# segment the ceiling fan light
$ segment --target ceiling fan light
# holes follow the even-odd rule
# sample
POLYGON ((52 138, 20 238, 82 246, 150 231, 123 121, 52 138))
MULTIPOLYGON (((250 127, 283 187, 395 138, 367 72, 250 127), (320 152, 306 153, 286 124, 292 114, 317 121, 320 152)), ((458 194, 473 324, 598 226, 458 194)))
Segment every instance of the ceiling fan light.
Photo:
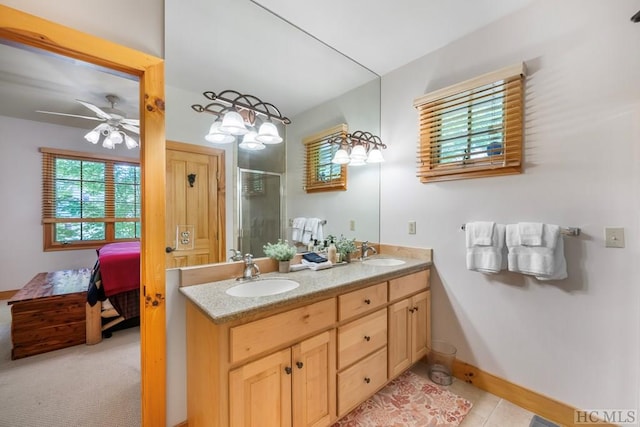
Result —
POLYGON ((132 149, 138 147, 138 143, 132 138, 129 135, 125 134, 124 138, 125 144, 128 149, 132 149))
POLYGON ((224 115, 222 123, 220 129, 225 132, 232 135, 244 135, 250 131, 245 127, 244 120, 238 112, 234 111, 229 111, 224 115))
POLYGON ((100 138, 100 131, 96 128, 87 133, 84 137, 87 141, 93 144, 97 144, 100 138))
POLYGON ((107 149, 113 149, 115 148, 115 144, 113 142, 110 138, 105 138, 103 141, 102 146, 107 149))
POLYGON ((111 132, 107 138, 110 141, 115 145, 119 144, 123 142, 123 138, 119 131, 114 131, 116 130, 112 131, 111 132))
POLYGON ((264 122, 260 127, 256 140, 265 144, 275 144, 280 143, 284 140, 280 136, 276 125, 271 122, 264 122))
POLYGON ((348 164, 350 161, 349 156, 346 150, 341 148, 335 154, 332 160, 332 163, 337 164, 348 164))

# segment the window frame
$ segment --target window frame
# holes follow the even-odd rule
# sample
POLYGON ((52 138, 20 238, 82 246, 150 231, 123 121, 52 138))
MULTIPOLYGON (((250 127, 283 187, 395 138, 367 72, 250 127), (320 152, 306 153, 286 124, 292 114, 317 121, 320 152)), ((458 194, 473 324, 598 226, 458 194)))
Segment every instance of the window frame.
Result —
POLYGON ((319 174, 317 160, 320 156, 321 149, 329 149, 331 153, 329 162, 339 147, 328 142, 332 137, 340 135, 345 138, 348 132, 348 125, 343 123, 306 137, 302 141, 305 147, 304 183, 303 188, 306 193, 337 191, 347 191, 347 165, 334 165, 340 168, 340 176, 326 181, 316 179, 319 174))
MULTIPOLYGON (((125 217, 121 218, 115 216, 115 186, 113 174, 114 166, 118 164, 132 165, 140 168, 140 163, 137 159, 74 151, 46 148, 39 149, 42 155, 42 210, 43 244, 44 251, 53 251, 87 249, 98 249, 108 243, 134 241, 139 241, 141 238, 115 238, 115 233, 116 224, 127 222, 137 222, 141 235, 141 219, 140 214, 142 206, 141 191, 137 210, 139 215, 135 217, 125 217), (73 160, 105 163, 105 216, 100 218, 57 218, 53 209, 45 206, 52 203, 51 196, 54 192, 55 186, 55 169, 52 164, 58 159, 68 159, 73 160), (55 225, 62 222, 69 223, 79 223, 100 222, 105 224, 105 239, 101 240, 71 241, 63 242, 55 241, 55 225)), ((141 189, 141 171, 140 169, 139 182, 135 184, 141 189)))
MULTIPOLYGON (((414 100, 414 107, 419 111, 419 139, 417 157, 417 176, 422 183, 522 173, 522 154, 524 111, 524 90, 526 71, 524 63, 519 63, 424 95, 414 100), (501 87, 503 109, 501 153, 478 158, 470 158, 473 153, 467 152, 462 160, 441 163, 439 150, 441 142, 439 138, 433 138, 440 136, 442 115, 451 106, 450 102, 458 102, 462 106, 466 105, 470 108, 479 104, 474 96, 486 89, 489 96, 495 94, 490 91, 496 87, 501 87), (474 101, 465 101, 465 96, 474 101)), ((474 136, 467 133, 460 136, 462 138, 467 137, 468 145, 474 136)), ((472 120, 473 114, 467 114, 468 121, 472 120)), ((490 150, 488 143, 484 153, 490 150)))

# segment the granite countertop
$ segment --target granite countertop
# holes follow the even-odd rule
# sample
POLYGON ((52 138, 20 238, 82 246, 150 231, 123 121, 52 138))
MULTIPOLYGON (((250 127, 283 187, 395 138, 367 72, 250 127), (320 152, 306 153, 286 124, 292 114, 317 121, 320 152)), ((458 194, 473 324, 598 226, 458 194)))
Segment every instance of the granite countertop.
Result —
POLYGON ((249 315, 319 297, 323 295, 333 295, 337 291, 346 292, 357 289, 369 284, 373 284, 427 269, 431 266, 431 261, 393 256, 378 255, 370 258, 390 258, 402 260, 406 263, 395 266, 378 266, 368 265, 358 261, 322 270, 314 271, 308 269, 295 272, 283 273, 276 272, 263 274, 258 279, 251 282, 260 287, 260 279, 284 278, 301 283, 298 288, 280 294, 260 297, 236 297, 228 295, 225 291, 230 288, 244 282, 231 279, 194 285, 180 288, 180 292, 205 312, 215 324, 222 324, 249 315))

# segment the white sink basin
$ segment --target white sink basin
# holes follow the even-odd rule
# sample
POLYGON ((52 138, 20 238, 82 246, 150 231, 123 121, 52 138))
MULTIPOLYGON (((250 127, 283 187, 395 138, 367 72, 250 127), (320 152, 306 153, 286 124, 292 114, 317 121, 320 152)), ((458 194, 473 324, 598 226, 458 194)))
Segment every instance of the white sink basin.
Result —
POLYGON ((259 297, 280 294, 294 289, 299 287, 299 283, 292 280, 280 278, 275 278, 271 279, 257 280, 240 284, 225 290, 228 295, 239 297, 259 297))
POLYGON ((401 265, 405 263, 405 261, 397 259, 387 258, 371 258, 373 259, 368 259, 364 261, 363 260, 363 264, 375 266, 394 266, 401 265))

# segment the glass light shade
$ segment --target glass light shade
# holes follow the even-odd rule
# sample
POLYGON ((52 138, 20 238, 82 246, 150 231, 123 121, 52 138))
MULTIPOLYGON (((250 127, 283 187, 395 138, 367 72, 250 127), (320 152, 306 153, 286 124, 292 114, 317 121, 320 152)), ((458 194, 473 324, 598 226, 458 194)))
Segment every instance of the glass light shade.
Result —
POLYGON ((363 145, 355 145, 352 149, 350 156, 351 161, 360 161, 364 162, 366 160, 367 156, 365 148, 363 145))
POLYGON ((243 149, 253 151, 261 150, 265 148, 264 144, 256 140, 257 133, 255 131, 251 131, 244 136, 242 142, 238 146, 243 149))
POLYGON ((361 159, 351 159, 349 166, 362 166, 366 164, 365 160, 361 159))
POLYGON ((250 131, 245 127, 244 120, 238 112, 234 111, 229 111, 224 115, 222 123, 220 126, 220 129, 225 132, 232 135, 244 135, 250 131))
POLYGON ((377 148, 373 148, 369 153, 367 160, 368 163, 379 163, 384 162, 384 159, 381 150, 377 148))
POLYGON ((124 138, 125 144, 128 149, 132 149, 137 147, 138 145, 138 143, 132 138, 128 135, 125 134, 124 138))
POLYGON ((276 125, 271 122, 264 122, 260 127, 257 135, 255 139, 260 142, 264 144, 275 144, 280 143, 284 140, 280 136, 277 129, 276 125))
POLYGON ((348 164, 350 161, 349 156, 346 150, 341 148, 335 154, 332 160, 332 163, 337 164, 348 164))
POLYGON ((110 141, 115 145, 119 144, 123 142, 123 138, 119 131, 111 131, 111 133, 109 135, 106 139, 110 141))
POLYGON ((111 139, 107 138, 106 137, 103 141, 102 146, 107 149, 114 149, 115 147, 115 145, 111 139))
POLYGON ((205 137, 208 142, 220 144, 225 144, 230 143, 235 141, 235 137, 221 130, 220 128, 222 124, 220 121, 216 120, 211 126, 209 132, 205 137))
POLYGON ((86 134, 84 137, 87 141, 93 144, 97 144, 99 140, 100 136, 100 131, 96 128, 86 134))

